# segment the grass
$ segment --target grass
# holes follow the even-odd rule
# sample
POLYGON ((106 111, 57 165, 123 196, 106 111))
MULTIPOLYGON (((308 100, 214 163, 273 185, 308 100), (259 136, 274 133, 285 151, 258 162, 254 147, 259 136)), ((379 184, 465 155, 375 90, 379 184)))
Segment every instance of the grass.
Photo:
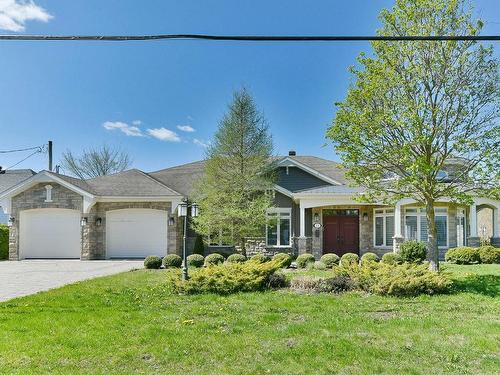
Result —
POLYGON ((168 271, 136 271, 82 282, 54 290, 0 304, 0 373, 155 373, 216 374, 328 374, 332 373, 361 374, 496 373, 500 365, 498 345, 500 328, 498 290, 500 282, 500 265, 456 266, 448 265, 444 267, 458 281, 453 294, 403 299, 349 293, 342 295, 300 295, 285 291, 241 294, 224 297, 211 295, 185 296, 171 295, 162 283, 168 271))

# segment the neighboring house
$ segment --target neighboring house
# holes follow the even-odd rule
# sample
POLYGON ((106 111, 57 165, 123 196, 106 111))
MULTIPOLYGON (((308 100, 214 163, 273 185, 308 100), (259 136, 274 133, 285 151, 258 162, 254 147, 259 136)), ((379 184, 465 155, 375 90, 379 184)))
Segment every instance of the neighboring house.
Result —
MULTIPOLYGON (((84 180, 44 171, 33 176, 0 193, 0 203, 13 219, 11 230, 10 259, 37 258, 70 258, 95 259, 143 257, 152 254, 162 256, 168 253, 181 254, 182 221, 177 218, 176 209, 182 199, 191 197, 194 185, 204 173, 204 162, 200 161, 149 173, 131 170, 113 175, 84 180)), ((424 209, 410 199, 403 199, 393 206, 378 204, 363 204, 353 200, 353 195, 363 190, 348 185, 344 172, 335 162, 311 156, 298 156, 292 151, 288 156, 276 158, 278 179, 274 191, 274 207, 267 212, 269 222, 261 238, 248 238, 247 253, 264 252, 270 254, 278 252, 313 253, 317 259, 324 253, 333 252, 340 255, 346 252, 364 253, 372 250, 379 254, 395 250, 404 239, 427 240, 427 228, 424 209)), ((477 197, 471 206, 459 206, 443 201, 436 203, 436 221, 438 229, 438 245, 442 256, 447 248, 468 244, 475 247, 479 242, 477 214, 486 208, 491 209, 493 244, 500 246, 500 201, 477 197)), ((207 253, 230 248, 218 240, 217 231, 208 240, 207 253)), ((189 252, 193 246, 196 235, 191 229, 187 234, 189 252)), ((453 173, 453 165, 447 173, 453 173)))
MULTIPOLYGON (((11 187, 36 174, 37 173, 30 169, 20 169, 16 170, 8 170, 0 172, 0 193, 11 187)), ((7 224, 9 216, 3 210, 0 204, 0 224, 7 224)))

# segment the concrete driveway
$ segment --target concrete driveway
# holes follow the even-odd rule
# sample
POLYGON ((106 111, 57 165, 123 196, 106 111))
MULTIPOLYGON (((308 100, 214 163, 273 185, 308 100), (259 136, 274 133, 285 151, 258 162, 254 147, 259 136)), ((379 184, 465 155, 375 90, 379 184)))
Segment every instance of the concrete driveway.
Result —
POLYGON ((79 281, 107 275, 110 275, 139 268, 143 268, 143 261, 121 260, 87 261, 73 260, 25 260, 23 261, 6 261, 0 262, 0 301, 5 301, 14 298, 24 296, 51 289, 79 281))

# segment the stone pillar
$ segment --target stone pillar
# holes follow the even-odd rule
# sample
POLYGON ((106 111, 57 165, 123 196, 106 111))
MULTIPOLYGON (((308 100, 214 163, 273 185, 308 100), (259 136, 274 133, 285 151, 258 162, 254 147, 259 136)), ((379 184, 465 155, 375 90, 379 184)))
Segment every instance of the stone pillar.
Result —
POLYGON ((470 207, 470 212, 469 216, 470 224, 470 231, 467 243, 468 246, 472 247, 476 247, 480 245, 480 239, 477 232, 477 210, 476 203, 473 203, 470 207))
POLYGON ((13 261, 15 260, 19 260, 18 233, 18 224, 17 219, 9 228, 9 260, 13 261))
POLYGON ((306 253, 307 253, 308 247, 308 241, 307 237, 303 236, 305 237, 300 237, 297 239, 298 247, 298 254, 300 255, 306 253))
POLYGON ((398 252, 400 248, 401 243, 404 242, 404 235, 403 237, 402 232, 401 221, 402 223, 401 214, 401 203, 397 202, 395 206, 394 213, 394 226, 393 247, 393 252, 398 252))

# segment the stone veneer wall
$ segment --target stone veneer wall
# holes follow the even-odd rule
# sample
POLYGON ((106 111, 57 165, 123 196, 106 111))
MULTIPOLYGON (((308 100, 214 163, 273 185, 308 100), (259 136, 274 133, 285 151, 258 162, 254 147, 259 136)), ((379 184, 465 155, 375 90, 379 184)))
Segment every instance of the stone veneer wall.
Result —
POLYGON ((40 183, 13 197, 11 205, 12 211, 11 216, 15 218, 15 221, 9 229, 9 260, 19 260, 19 236, 20 212, 25 210, 47 208, 60 208, 77 210, 81 212, 83 205, 83 200, 82 196, 56 183, 40 183), (52 202, 45 202, 46 196, 46 185, 52 185, 52 202))
MULTIPOLYGON (((91 208, 90 212, 87 216, 88 220, 88 224, 83 228, 82 239, 82 259, 106 259, 106 212, 120 209, 141 208, 161 210, 166 211, 166 214, 171 214, 171 202, 98 202, 91 208), (101 225, 97 226, 95 222, 99 216, 102 220, 101 225)), ((168 230, 167 234, 168 238, 168 253, 181 255, 181 249, 179 244, 177 227, 180 225, 168 226, 168 230)), ((180 219, 175 221, 179 224, 180 219)))

